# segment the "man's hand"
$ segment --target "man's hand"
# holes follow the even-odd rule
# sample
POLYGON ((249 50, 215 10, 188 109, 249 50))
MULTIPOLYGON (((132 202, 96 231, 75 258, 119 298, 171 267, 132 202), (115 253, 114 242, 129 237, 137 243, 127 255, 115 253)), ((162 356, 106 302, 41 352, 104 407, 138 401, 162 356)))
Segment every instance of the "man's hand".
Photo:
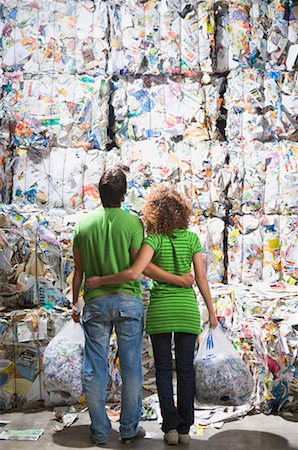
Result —
POLYGON ((76 305, 72 305, 72 317, 73 321, 77 323, 80 322, 80 314, 81 313, 77 312, 76 307, 76 305))
POLYGON ((94 276, 87 278, 87 279, 85 283, 87 285, 88 289, 92 290, 93 289, 100 288, 102 285, 101 281, 101 277, 99 276, 94 276))
POLYGON ((187 288, 191 288, 195 281, 195 278, 193 274, 192 273, 188 273, 181 276, 181 287, 187 288))

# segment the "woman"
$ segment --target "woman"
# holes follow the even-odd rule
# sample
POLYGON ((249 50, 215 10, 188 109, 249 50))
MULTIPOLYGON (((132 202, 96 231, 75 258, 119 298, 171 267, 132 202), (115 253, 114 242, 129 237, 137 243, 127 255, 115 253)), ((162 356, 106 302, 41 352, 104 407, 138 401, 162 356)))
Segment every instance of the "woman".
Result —
MULTIPOLYGON (((197 336, 200 332, 200 314, 195 293, 193 288, 185 288, 159 282, 153 281, 146 323, 146 332, 151 336, 156 372, 156 382, 163 420, 162 427, 164 437, 168 444, 189 443, 189 430, 194 421, 194 375, 193 366, 194 350, 197 336), (172 338, 174 338, 177 379, 177 407, 174 403, 172 376, 172 338)), ((201 245, 198 236, 194 233, 187 230, 191 213, 191 209, 185 198, 172 188, 161 187, 156 190, 148 197, 143 212, 143 220, 148 234, 136 259, 131 267, 115 275, 88 278, 86 282, 89 289, 94 289, 106 284, 118 284, 137 279, 151 261, 168 272, 178 275, 182 275, 189 272, 193 263, 195 274, 195 279, 209 312, 210 327, 214 329, 217 325, 217 320, 214 312, 208 282, 204 270, 201 245)))

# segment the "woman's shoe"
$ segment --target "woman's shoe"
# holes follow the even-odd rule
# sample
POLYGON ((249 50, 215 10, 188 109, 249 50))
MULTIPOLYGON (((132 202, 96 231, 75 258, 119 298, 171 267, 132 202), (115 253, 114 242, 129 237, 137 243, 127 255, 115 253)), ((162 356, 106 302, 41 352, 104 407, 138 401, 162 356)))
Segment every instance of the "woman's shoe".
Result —
POLYGON ((179 434, 179 443, 182 444, 189 444, 190 440, 190 438, 189 434, 179 434))
POLYGON ((170 445, 174 445, 178 444, 179 437, 178 434, 177 430, 173 429, 164 434, 164 438, 166 442, 170 445))

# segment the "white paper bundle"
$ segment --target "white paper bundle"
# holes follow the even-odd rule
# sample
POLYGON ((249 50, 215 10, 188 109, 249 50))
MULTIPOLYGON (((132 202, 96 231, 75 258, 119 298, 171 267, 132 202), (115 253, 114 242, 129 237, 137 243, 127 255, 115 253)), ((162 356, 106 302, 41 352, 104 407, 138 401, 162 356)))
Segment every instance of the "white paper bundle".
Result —
POLYGON ((106 68, 108 44, 107 37, 107 9, 106 2, 94 2, 90 0, 83 0, 79 2, 72 0, 65 2, 58 1, 49 3, 45 0, 36 0, 33 6, 29 3, 18 3, 7 2, 4 6, 4 21, 10 32, 4 33, 3 45, 4 51, 3 60, 4 68, 18 67, 29 73, 37 74, 42 73, 68 73, 73 74, 77 73, 102 74, 106 68))
POLYGON ((222 82, 222 78, 208 78, 206 85, 203 78, 195 79, 181 79, 173 80, 167 77, 152 78, 148 77, 134 79, 130 77, 115 82, 115 89, 112 99, 115 115, 115 124, 114 129, 116 136, 116 141, 119 145, 126 139, 140 140, 162 136, 172 137, 184 135, 195 142, 216 139, 217 135, 216 122, 218 118, 219 110, 220 89, 222 82))
POLYGON ((108 84, 106 78, 98 77, 67 75, 32 77, 26 79, 18 74, 11 74, 5 82, 12 87, 8 95, 3 98, 2 104, 6 117, 16 121, 16 127, 14 133, 14 138, 16 143, 25 147, 33 146, 38 147, 47 147, 50 142, 56 142, 61 146, 68 146, 84 144, 89 144, 91 148, 104 149, 107 141, 108 104, 107 100, 108 84))
POLYGON ((17 202, 43 205, 47 210, 54 207, 75 208, 82 207, 83 197, 84 163, 85 151, 81 149, 66 148, 52 148, 48 155, 44 156, 35 157, 30 150, 21 154, 16 160, 14 168, 13 200, 17 202))
POLYGON ((189 1, 173 0, 155 0, 148 2, 139 2, 119 0, 115 1, 109 0, 111 28, 111 57, 109 61, 109 72, 123 75, 127 73, 156 75, 165 74, 181 74, 193 76, 202 71, 207 72, 213 72, 213 58, 215 23, 212 3, 193 0, 189 1))

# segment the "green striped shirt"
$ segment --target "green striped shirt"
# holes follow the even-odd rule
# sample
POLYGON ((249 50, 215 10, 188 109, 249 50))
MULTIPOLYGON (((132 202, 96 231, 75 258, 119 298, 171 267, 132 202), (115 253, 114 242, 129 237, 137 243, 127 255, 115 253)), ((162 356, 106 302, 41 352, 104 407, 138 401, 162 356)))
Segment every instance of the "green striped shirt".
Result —
MULTIPOLYGON (((171 332, 183 332, 199 334, 200 330, 200 316, 195 291, 191 288, 185 288, 160 282, 153 281, 146 323, 146 333, 153 334, 171 332)), ((148 244, 154 251, 152 262, 170 273, 178 275, 183 275, 191 271, 192 258, 194 254, 202 251, 201 245, 198 236, 194 233, 187 230, 176 230, 171 236, 150 234, 145 238, 144 243, 148 244)))

